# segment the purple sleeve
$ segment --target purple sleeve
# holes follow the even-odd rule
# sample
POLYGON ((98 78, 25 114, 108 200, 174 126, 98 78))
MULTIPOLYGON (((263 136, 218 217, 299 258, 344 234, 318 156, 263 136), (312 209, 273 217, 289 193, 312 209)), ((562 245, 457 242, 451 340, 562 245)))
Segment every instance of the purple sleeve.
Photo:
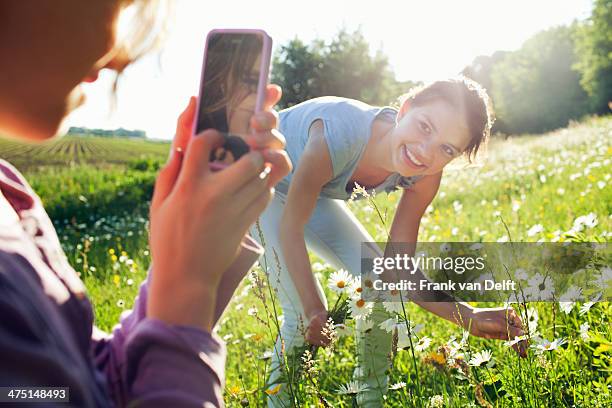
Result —
MULTIPOLYGON (((223 406, 224 369, 226 353, 224 344, 216 336, 194 327, 168 325, 162 321, 146 318, 148 278, 141 286, 132 311, 125 312, 110 336, 95 329, 92 338, 94 356, 96 367, 104 373, 112 399, 120 406, 131 404, 146 406, 180 407, 185 406, 223 406)), ((242 244, 242 251, 224 275, 219 288, 215 316, 216 322, 233 294, 236 287, 263 251, 248 235, 242 244)))
POLYGON ((148 286, 148 278, 141 286, 133 310, 124 314, 110 336, 96 330, 92 338, 95 366, 105 374, 112 399, 120 406, 131 404, 147 406, 203 406, 223 406, 222 393, 224 381, 225 345, 209 333, 194 327, 175 326, 145 317, 148 286))

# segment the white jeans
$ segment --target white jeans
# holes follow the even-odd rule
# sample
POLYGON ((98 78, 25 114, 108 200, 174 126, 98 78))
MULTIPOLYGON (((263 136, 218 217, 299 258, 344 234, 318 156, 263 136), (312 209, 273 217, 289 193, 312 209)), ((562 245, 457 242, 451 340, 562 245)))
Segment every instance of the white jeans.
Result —
MULTIPOLYGON (((268 384, 277 382, 283 371, 284 359, 281 354, 283 344, 288 357, 292 348, 304 345, 304 330, 307 325, 299 295, 286 267, 279 240, 279 226, 287 195, 277 189, 273 200, 260 217, 258 222, 251 230, 251 236, 265 246, 265 254, 260 261, 261 267, 266 267, 269 281, 276 293, 284 314, 284 318, 273 353, 270 378, 268 384)), ((316 207, 305 229, 305 240, 307 247, 332 266, 345 269, 354 276, 359 276, 361 272, 361 242, 373 242, 372 238, 343 201, 320 197, 317 202, 316 207)), ((374 325, 367 334, 360 334, 357 339, 357 354, 358 364, 353 377, 361 383, 368 386, 368 390, 357 397, 361 406, 382 406, 382 397, 387 389, 387 371, 391 362, 391 334, 379 328, 379 323, 391 316, 377 303, 370 318, 374 325)), ((283 384, 279 393, 268 398, 268 407, 291 407, 288 385, 283 384)), ((320 282, 317 282, 318 295, 327 308, 327 303, 320 282)), ((280 185, 281 189, 288 187, 280 185)))

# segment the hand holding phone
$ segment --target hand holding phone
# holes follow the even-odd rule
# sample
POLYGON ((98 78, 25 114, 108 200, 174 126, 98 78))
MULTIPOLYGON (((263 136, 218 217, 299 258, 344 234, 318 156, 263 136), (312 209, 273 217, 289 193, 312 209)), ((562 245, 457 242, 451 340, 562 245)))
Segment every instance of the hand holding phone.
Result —
POLYGON ((272 41, 263 30, 228 29, 211 31, 207 37, 203 65, 194 134, 197 134, 207 129, 215 129, 222 133, 225 141, 223 146, 211 152, 210 160, 212 169, 220 169, 232 163, 251 149, 246 141, 252 130, 250 124, 251 117, 263 109, 266 94, 272 41))

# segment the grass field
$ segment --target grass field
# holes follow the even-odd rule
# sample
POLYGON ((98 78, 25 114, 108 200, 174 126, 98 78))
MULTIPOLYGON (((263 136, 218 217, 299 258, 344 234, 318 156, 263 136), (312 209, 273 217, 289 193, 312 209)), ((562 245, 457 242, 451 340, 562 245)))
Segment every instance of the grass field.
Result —
MULTIPOLYGON (((412 321, 424 327, 413 336, 419 350, 398 349, 390 375, 391 388, 385 406, 448 407, 490 406, 511 407, 612 407, 612 309, 607 302, 568 305, 562 311, 558 303, 533 303, 526 305, 530 322, 543 340, 564 339, 550 345, 534 338, 527 359, 521 359, 502 342, 469 337, 462 343, 462 330, 410 304, 406 310, 412 321), (485 350, 492 352, 490 361, 477 366, 474 357, 486 357, 485 350)), ((441 189, 422 221, 419 240, 435 242, 462 241, 480 242, 577 240, 607 242, 612 234, 612 165, 612 117, 594 118, 549 134, 496 139, 490 144, 486 163, 469 167, 457 166, 445 172, 441 189), (576 218, 589 215, 590 222, 576 234, 576 218)), ((156 170, 167 155, 169 145, 116 139, 68 138, 39 148, 0 142, 0 155, 23 171, 42 198, 53 219, 70 262, 85 281, 94 304, 97 325, 108 332, 118 320, 120 313, 129 308, 150 261, 147 243, 147 207, 156 170)), ((257 267, 239 289, 216 330, 228 345, 225 403, 229 406, 263 406, 266 394, 278 390, 265 386, 269 360, 280 317, 262 269, 257 267)), ((355 364, 354 336, 340 334, 332 348, 320 351, 309 369, 303 371, 293 384, 297 405, 308 406, 350 407, 355 397, 338 389, 350 381, 355 364)), ((400 193, 378 194, 374 200, 349 203, 353 211, 376 240, 384 240, 400 193)), ((313 256, 313 268, 325 287, 332 268, 313 256)), ((326 288, 329 305, 338 295, 326 288)))

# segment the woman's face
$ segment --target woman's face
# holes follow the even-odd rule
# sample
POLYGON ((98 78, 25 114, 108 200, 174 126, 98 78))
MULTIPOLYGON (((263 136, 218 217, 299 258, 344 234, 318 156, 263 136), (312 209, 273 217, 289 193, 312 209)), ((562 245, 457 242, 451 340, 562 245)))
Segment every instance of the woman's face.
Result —
POLYGON ((250 119, 255 111, 257 99, 257 85, 259 80, 259 76, 261 63, 261 54, 258 54, 249 72, 235 88, 236 95, 231 97, 228 106, 228 116, 229 132, 233 134, 244 136, 248 135, 250 131, 250 119))
POLYGON ((0 95, 0 134, 6 134, 24 139, 39 140, 48 139, 56 134, 64 118, 73 110, 84 102, 84 95, 79 85, 83 81, 94 82, 101 68, 112 67, 115 55, 116 25, 123 0, 38 0, 34 1, 7 1, 0 4, 0 95))
POLYGON ((391 134, 391 159, 394 171, 404 176, 429 175, 438 173, 452 160, 461 154, 466 148, 470 140, 463 114, 443 100, 435 100, 420 106, 409 107, 404 106, 400 114, 401 118, 391 134))

